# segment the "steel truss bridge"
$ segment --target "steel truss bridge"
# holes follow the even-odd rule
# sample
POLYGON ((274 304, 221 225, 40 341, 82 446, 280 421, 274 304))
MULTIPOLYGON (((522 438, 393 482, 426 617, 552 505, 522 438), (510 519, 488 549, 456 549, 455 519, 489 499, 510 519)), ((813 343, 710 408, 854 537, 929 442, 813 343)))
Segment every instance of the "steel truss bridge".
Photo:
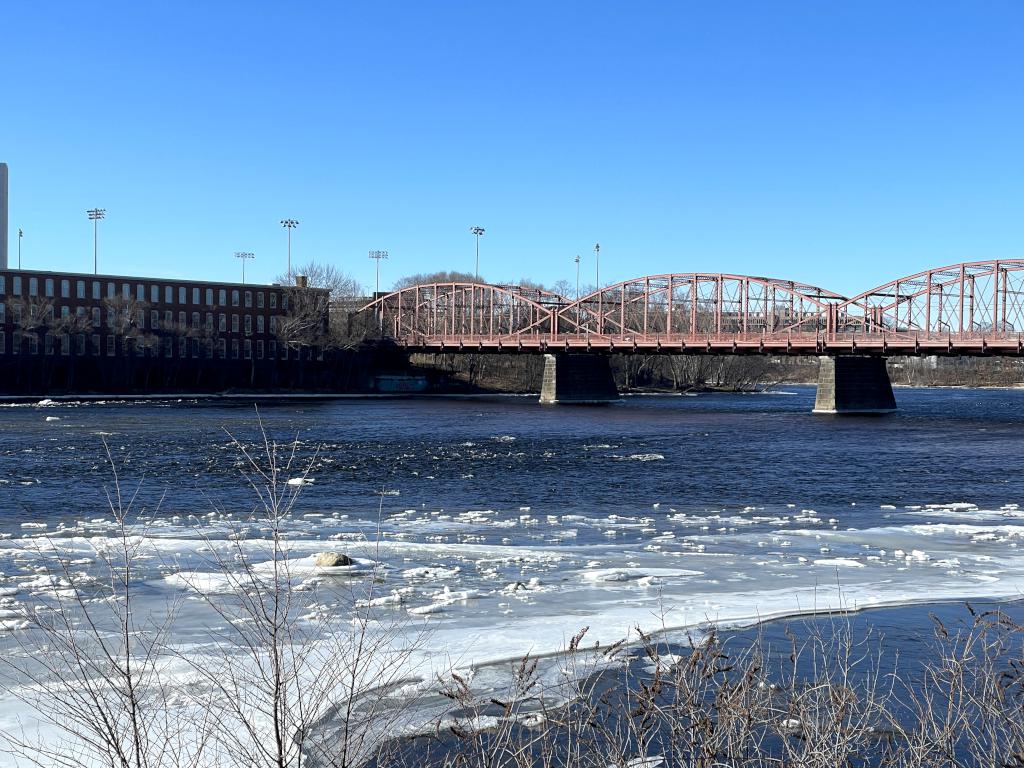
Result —
POLYGON ((377 298, 360 311, 376 314, 383 334, 411 352, 576 352, 599 351, 690 354, 903 355, 1024 355, 1024 260, 995 260, 955 264, 896 279, 851 298, 816 286, 788 280, 733 274, 681 273, 646 276, 611 285, 575 300, 542 290, 516 286, 466 283, 435 283, 411 286, 377 298))

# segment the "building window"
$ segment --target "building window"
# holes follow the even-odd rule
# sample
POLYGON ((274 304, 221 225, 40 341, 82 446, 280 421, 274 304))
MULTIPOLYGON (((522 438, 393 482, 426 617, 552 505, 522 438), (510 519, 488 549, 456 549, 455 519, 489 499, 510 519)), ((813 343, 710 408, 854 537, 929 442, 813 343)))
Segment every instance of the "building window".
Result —
POLYGON ((142 284, 136 284, 136 299, 141 302, 145 300, 145 286, 142 284))
POLYGON ((124 299, 130 299, 132 295, 131 286, 129 283, 123 283, 121 292, 124 299))
POLYGON ((45 296, 50 298, 54 297, 54 280, 51 278, 46 278, 44 282, 44 288, 45 296))
POLYGON ((151 310, 151 321, 150 326, 153 331, 159 328, 160 314, 158 310, 151 310))
POLYGON ((233 289, 231 295, 231 306, 235 307, 239 306, 239 292, 237 289, 233 289))
POLYGON ((219 358, 222 359, 226 359, 226 339, 221 338, 218 342, 219 358))
POLYGON ((277 352, 277 346, 276 341, 272 340, 269 343, 269 357, 272 359, 276 358, 277 352))
POLYGON ((178 293, 178 304, 184 305, 187 303, 186 298, 186 288, 183 286, 179 286, 178 293))
POLYGON ((257 333, 262 335, 265 331, 265 320, 264 316, 260 315, 257 318, 257 333))
POLYGON ((111 299, 115 298, 116 294, 116 285, 112 282, 107 282, 107 298, 111 299))
POLYGON ((213 288, 206 288, 205 292, 206 306, 213 306, 213 288))
POLYGON ((22 294, 22 280, 20 276, 14 276, 12 280, 13 283, 12 288, 12 295, 19 296, 22 294))
POLYGON ((264 359, 264 340, 257 340, 257 359, 264 359))
POLYGON ((277 293, 271 291, 270 296, 270 309, 277 309, 277 293))
POLYGON ((99 356, 101 352, 101 347, 100 336, 97 334, 93 334, 91 337, 91 354, 94 356, 99 356))
POLYGON ((244 299, 246 308, 252 308, 252 291, 245 291, 244 299))
POLYGON ((287 310, 289 305, 289 299, 287 294, 282 294, 281 299, 281 310, 287 310))
POLYGON ((173 339, 168 336, 164 336, 162 340, 163 351, 164 357, 169 358, 173 357, 173 339))
POLYGON ((271 316, 269 324, 271 334, 277 334, 277 316, 271 316))
POLYGON ((244 359, 249 360, 252 356, 252 343, 250 339, 245 339, 244 344, 244 359))
POLYGON ((70 298, 70 281, 66 279, 61 279, 61 298, 70 298))
MULTIPOLYGON (((197 287, 193 287, 192 292, 192 301, 193 305, 198 305, 200 302, 200 289, 197 287)), ((193 355, 194 357, 197 355, 193 355)))
POLYGON ((75 314, 77 318, 81 320, 85 318, 86 312, 86 308, 78 305, 75 309, 75 314))
POLYGON ((186 313, 183 311, 179 311, 178 316, 178 325, 183 329, 187 327, 186 313))
POLYGON ((0 275, 0 295, 4 295, 6 290, 6 278, 4 275, 0 275))
POLYGON ((136 313, 136 324, 139 329, 145 329, 145 310, 139 309, 136 313))
POLYGON ((232 333, 239 333, 239 317, 236 313, 231 316, 231 329, 232 333))
POLYGON ((81 280, 76 282, 76 297, 79 299, 86 299, 86 282, 81 280))
POLYGON ((6 305, 2 302, 0 302, 0 324, 5 323, 6 319, 6 305))
POLYGON ((178 354, 179 358, 187 358, 187 339, 184 337, 180 337, 178 345, 178 354))
POLYGON ((154 304, 159 302, 159 297, 160 291, 158 285, 150 285, 150 301, 154 304))
POLYGON ((168 329, 172 328, 174 323, 173 316, 174 318, 173 311, 167 310, 164 314, 164 328, 168 329))
POLYGON ((219 289, 218 294, 218 303, 221 307, 226 305, 226 289, 219 289))
POLYGON ((85 334, 80 333, 76 334, 75 354, 79 356, 85 356, 86 340, 85 334))
POLYGON ((114 356, 116 352, 116 343, 114 335, 108 335, 106 339, 106 352, 107 356, 114 356))
POLYGON ((199 343, 199 339, 192 339, 191 352, 191 356, 194 358, 198 358, 200 355, 199 343))
POLYGON ((0 355, 5 354, 6 352, 6 333, 0 329, 0 355))
POLYGON ((174 298, 174 292, 172 286, 164 286, 164 302, 168 304, 173 304, 174 298))
POLYGON ((92 307, 92 323, 94 327, 98 328, 101 324, 101 313, 99 307, 92 307))
POLYGON ((196 329, 200 328, 200 313, 194 311, 191 316, 192 323, 192 327, 196 329))
POLYGON ((38 336, 34 333, 28 334, 29 342, 29 352, 32 356, 38 354, 38 336))
POLYGON ((252 332, 252 316, 247 314, 244 319, 245 334, 249 336, 252 332))
POLYGON ((52 333, 47 332, 44 336, 44 355, 52 355, 54 351, 54 338, 52 333))
POLYGON ((232 359, 239 359, 239 339, 235 338, 231 340, 232 355, 232 359))
POLYGON ((262 291, 257 293, 257 308, 262 309, 264 308, 265 296, 262 291))
POLYGON ((66 356, 70 353, 70 339, 68 334, 62 333, 60 336, 60 341, 61 355, 66 356))
POLYGON ((208 339, 203 344, 203 352, 204 358, 209 359, 213 358, 213 341, 208 339))
POLYGON ((32 276, 29 280, 29 296, 34 297, 38 296, 38 279, 32 276))
POLYGON ((101 300, 101 284, 97 281, 92 281, 92 298, 95 300, 101 300))
POLYGON ((107 327, 112 329, 115 325, 116 319, 116 313, 113 307, 107 307, 107 327))
MULTIPOLYGON (((70 308, 67 306, 62 306, 60 309, 60 316, 62 320, 68 318, 70 313, 70 308)), ((52 305, 47 307, 48 320, 52 322, 53 318, 53 309, 52 305)))
POLYGON ((207 331, 212 332, 213 330, 213 313, 207 312, 205 320, 205 327, 207 331))
POLYGON ((222 313, 219 316, 219 332, 226 332, 227 327, 226 320, 226 314, 222 313))

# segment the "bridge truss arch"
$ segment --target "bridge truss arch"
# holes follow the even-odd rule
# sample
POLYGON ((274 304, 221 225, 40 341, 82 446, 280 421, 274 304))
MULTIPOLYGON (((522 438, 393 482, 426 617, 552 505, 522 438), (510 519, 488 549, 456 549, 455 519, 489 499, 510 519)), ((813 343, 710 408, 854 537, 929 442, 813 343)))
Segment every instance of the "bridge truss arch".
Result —
POLYGON ((460 345, 467 339, 487 338, 498 342, 503 339, 512 343, 522 336, 533 337, 550 335, 555 308, 568 300, 556 294, 540 289, 519 286, 461 282, 411 285, 380 297, 364 307, 361 311, 375 313, 385 334, 408 346, 460 345))
POLYGON ((737 336, 742 338, 790 333, 803 334, 824 330, 829 307, 841 304, 847 298, 829 290, 800 282, 756 276, 691 272, 638 277, 605 287, 558 309, 558 332, 610 336, 647 338, 653 335, 668 341, 678 338, 737 336))
POLYGON ((932 346, 943 341, 962 347, 1012 341, 1016 345, 1024 328, 1024 260, 1007 259, 961 263, 927 270, 891 281, 852 298, 834 309, 834 317, 829 323, 837 334, 861 333, 866 336, 886 335, 894 340, 909 339, 932 346))

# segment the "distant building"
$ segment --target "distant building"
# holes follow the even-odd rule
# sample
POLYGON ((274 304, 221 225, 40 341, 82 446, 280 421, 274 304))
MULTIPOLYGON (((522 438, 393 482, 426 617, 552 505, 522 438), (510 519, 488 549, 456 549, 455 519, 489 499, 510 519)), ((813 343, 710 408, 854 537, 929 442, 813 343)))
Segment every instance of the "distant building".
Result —
POLYGON ((20 369, 40 368, 44 373, 32 375, 32 385, 11 383, 11 370, 0 381, 0 391, 46 388, 119 389, 242 386, 277 386, 283 377, 262 370, 281 368, 281 362, 324 359, 321 344, 327 331, 329 298, 327 290, 292 286, 223 283, 122 276, 0 269, 0 362, 19 363, 20 369), (126 380, 127 373, 146 371, 146 381, 126 380), (221 368, 219 376, 209 373, 221 368))

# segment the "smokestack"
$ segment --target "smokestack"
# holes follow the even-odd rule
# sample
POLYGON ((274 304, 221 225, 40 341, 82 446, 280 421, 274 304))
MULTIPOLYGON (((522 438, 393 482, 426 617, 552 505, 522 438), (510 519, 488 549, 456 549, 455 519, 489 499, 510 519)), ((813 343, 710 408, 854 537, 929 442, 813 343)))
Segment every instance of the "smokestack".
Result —
POLYGON ((0 163, 0 269, 8 269, 8 167, 6 163, 0 163))

